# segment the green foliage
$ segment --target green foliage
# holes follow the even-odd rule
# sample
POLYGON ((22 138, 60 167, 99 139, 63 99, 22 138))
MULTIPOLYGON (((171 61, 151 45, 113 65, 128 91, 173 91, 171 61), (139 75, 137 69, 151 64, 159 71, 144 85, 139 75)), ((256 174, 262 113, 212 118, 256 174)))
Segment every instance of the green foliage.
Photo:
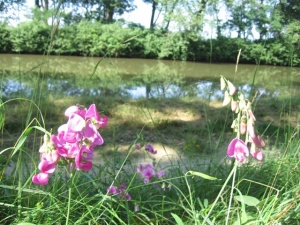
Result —
POLYGON ((11 52, 11 45, 10 36, 10 32, 9 28, 6 23, 0 23, 0 53, 4 53, 11 52))
POLYGON ((25 53, 36 53, 43 54, 47 49, 49 45, 50 35, 50 27, 42 23, 34 22, 26 22, 20 24, 15 28, 11 29, 11 32, 10 37, 12 42, 13 50, 14 52, 25 53))
POLYGON ((281 65, 288 65, 289 63, 289 51, 284 43, 277 41, 268 44, 268 51, 266 51, 266 55, 264 59, 266 63, 266 64, 281 65))
POLYGON ((135 56, 135 57, 140 55, 141 44, 139 41, 139 37, 142 33, 142 29, 138 28, 128 29, 129 28, 124 28, 118 23, 108 24, 104 24, 100 22, 95 22, 81 21, 80 23, 61 28, 59 30, 55 38, 54 45, 52 49, 53 53, 60 54, 77 54, 87 56, 103 56, 108 55, 114 57, 119 57, 126 56, 128 57, 135 56))
POLYGON ((100 56, 121 57, 132 57, 198 61, 205 62, 222 62, 235 63, 238 51, 242 48, 242 54, 240 59, 240 63, 300 66, 299 33, 300 26, 298 22, 291 23, 287 28, 285 38, 277 39, 279 38, 252 41, 240 38, 233 38, 221 36, 215 39, 202 39, 188 32, 168 32, 161 30, 154 30, 144 29, 140 26, 134 26, 130 25, 129 27, 120 22, 109 24, 105 24, 97 21, 93 22, 83 20, 79 23, 60 27, 56 30, 52 28, 44 23, 36 22, 32 22, 22 23, 16 27, 9 28, 3 24, 0 27, 2 38, 0 45, 0 51, 7 52, 32 53, 43 53, 48 50, 51 54, 68 55, 100 56), (51 45, 48 45, 50 41, 50 36, 52 36, 51 45), (49 50, 46 46, 52 46, 49 50))
POLYGON ((79 51, 79 47, 74 40, 77 37, 78 33, 77 28, 75 25, 72 25, 59 29, 55 35, 53 43, 53 46, 50 52, 59 55, 77 55, 82 54, 84 53, 79 51))

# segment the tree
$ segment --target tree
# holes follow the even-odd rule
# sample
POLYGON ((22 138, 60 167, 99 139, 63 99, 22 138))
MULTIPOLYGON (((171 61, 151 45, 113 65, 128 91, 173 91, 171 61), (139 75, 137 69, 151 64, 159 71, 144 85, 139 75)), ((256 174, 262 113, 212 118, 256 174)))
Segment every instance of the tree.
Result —
POLYGON ((285 18, 285 22, 292 21, 290 20, 295 20, 300 21, 300 5, 299 0, 280 0, 280 6, 283 14, 286 19, 285 18))
POLYGON ((252 9, 251 0, 249 0, 241 1, 237 0, 237 2, 234 0, 227 0, 226 2, 227 8, 231 15, 231 19, 229 19, 226 23, 230 31, 234 30, 236 31, 239 38, 243 37, 245 40, 249 35, 250 32, 251 34, 252 26, 252 21, 251 21, 249 13, 252 9))
MULTIPOLYGON (((0 16, 2 13, 2 15, 9 12, 9 10, 13 10, 18 8, 16 7, 22 6, 25 2, 27 0, 1 0, 0 3, 0 16)), ((7 19, 7 18, 5 15, 4 17, 7 19)), ((10 15, 7 17, 11 17, 10 15)))
POLYGON ((123 14, 126 12, 130 12, 135 9, 135 5, 133 5, 133 0, 103 0, 104 12, 104 17, 105 21, 109 22, 113 22, 113 18, 114 14, 122 15, 123 14))
POLYGON ((154 29, 155 25, 155 19, 154 21, 156 11, 158 6, 159 2, 158 0, 143 0, 143 2, 148 3, 152 5, 151 17, 150 22, 150 28, 151 30, 154 29))
POLYGON ((40 9, 44 9, 45 11, 49 10, 49 0, 35 0, 35 6, 40 9))
POLYGON ((65 0, 64 4, 68 7, 72 9, 68 16, 71 21, 73 17, 73 19, 78 20, 85 19, 91 21, 95 20, 98 21, 103 21, 109 23, 113 22, 115 14, 121 15, 126 12, 130 12, 135 9, 135 5, 133 4, 133 0, 65 0))
POLYGON ((21 5, 25 3, 25 0, 1 0, 0 5, 0 12, 6 12, 10 9, 15 7, 17 5, 21 5))

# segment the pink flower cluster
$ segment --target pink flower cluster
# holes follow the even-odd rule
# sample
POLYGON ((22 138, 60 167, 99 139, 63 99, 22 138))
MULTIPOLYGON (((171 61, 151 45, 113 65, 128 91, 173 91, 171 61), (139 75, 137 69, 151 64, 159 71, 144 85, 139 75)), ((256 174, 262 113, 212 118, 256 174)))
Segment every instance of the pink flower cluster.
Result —
POLYGON ((148 163, 146 164, 140 164, 137 169, 137 172, 141 174, 144 179, 144 183, 147 184, 148 184, 153 177, 161 178, 165 173, 165 171, 163 170, 156 172, 154 166, 152 164, 148 163))
POLYGON ((255 123, 256 119, 252 111, 251 107, 251 103, 247 98, 246 100, 244 96, 241 92, 237 91, 236 87, 229 81, 222 77, 221 78, 221 89, 225 91, 225 95, 223 105, 231 104, 231 110, 237 114, 237 118, 233 122, 231 126, 238 135, 238 137, 243 134, 245 137, 245 142, 238 138, 234 138, 228 146, 227 153, 229 157, 233 157, 240 162, 245 162, 247 157, 251 154, 253 158, 259 161, 264 161, 264 155, 260 149, 266 145, 259 135, 258 136, 255 130, 255 123), (250 152, 247 146, 248 142, 251 145, 250 152))
POLYGON ((245 132, 240 132, 240 134, 246 134, 247 139, 246 137, 247 142, 246 143, 240 139, 238 138, 234 138, 229 145, 227 150, 227 154, 229 157, 233 157, 237 160, 242 163, 246 161, 246 157, 248 157, 250 153, 253 158, 261 162, 264 161, 264 156, 261 149, 266 145, 259 135, 257 135, 254 128, 254 124, 252 123, 253 119, 249 119, 247 124, 248 124, 246 128, 245 127, 245 132), (247 145, 247 144, 249 143, 250 145, 250 152, 247 145))
POLYGON ((59 162, 65 162, 79 170, 89 171, 92 167, 92 163, 91 161, 93 157, 95 147, 103 144, 103 139, 98 131, 98 129, 106 126, 108 119, 107 117, 100 117, 95 105, 93 103, 88 109, 78 106, 70 106, 65 112, 65 116, 68 117, 68 122, 59 127, 57 135, 44 136, 44 142, 39 151, 41 154, 41 160, 38 166, 40 173, 33 176, 32 180, 34 184, 44 185, 48 184, 50 174, 54 173, 56 166, 59 162))
POLYGON ((119 189, 117 186, 115 186, 111 185, 107 190, 108 195, 119 195, 120 198, 125 198, 127 200, 131 200, 131 197, 129 193, 127 192, 126 191, 126 186, 125 184, 121 184, 119 189))

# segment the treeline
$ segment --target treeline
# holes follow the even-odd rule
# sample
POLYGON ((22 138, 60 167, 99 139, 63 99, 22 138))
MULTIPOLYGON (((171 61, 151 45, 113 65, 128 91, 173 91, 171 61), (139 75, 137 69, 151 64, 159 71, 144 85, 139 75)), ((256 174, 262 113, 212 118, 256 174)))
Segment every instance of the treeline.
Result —
POLYGON ((279 36, 279 37, 253 41, 241 38, 235 38, 220 36, 215 39, 204 39, 192 33, 186 32, 169 32, 171 31, 145 29, 137 24, 127 24, 120 22, 105 24, 98 22, 82 21, 78 23, 58 28, 54 28, 39 22, 33 21, 19 24, 17 27, 11 27, 4 23, 0 24, 0 53, 42 54, 65 55, 121 57, 132 58, 145 58, 162 59, 183 60, 215 63, 220 62, 235 63, 239 49, 242 49, 242 54, 240 58, 240 63, 262 64, 290 66, 300 66, 300 57, 299 44, 297 41, 293 41, 292 36, 279 36))

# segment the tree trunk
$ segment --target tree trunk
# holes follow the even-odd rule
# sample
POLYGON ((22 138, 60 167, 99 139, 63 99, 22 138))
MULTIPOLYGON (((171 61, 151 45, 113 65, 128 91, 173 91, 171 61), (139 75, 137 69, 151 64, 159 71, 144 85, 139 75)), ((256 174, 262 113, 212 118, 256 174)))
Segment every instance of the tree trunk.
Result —
POLYGON ((170 12, 167 13, 169 14, 168 17, 167 22, 165 28, 165 30, 168 30, 171 19, 170 16, 173 12, 178 2, 178 0, 176 0, 174 4, 173 4, 171 9, 170 12))
POLYGON ((38 9, 39 8, 41 7, 39 3, 39 0, 35 0, 35 5, 38 9))
POLYGON ((105 20, 110 23, 114 20, 113 19, 114 9, 112 8, 110 8, 106 10, 105 16, 105 20))
POLYGON ((152 5, 152 11, 150 24, 150 28, 151 30, 154 29, 155 24, 154 23, 154 19, 157 3, 154 1, 156 0, 153 0, 152 5))
POLYGON ((47 11, 49 10, 49 0, 44 0, 45 5, 44 6, 44 10, 47 11))

